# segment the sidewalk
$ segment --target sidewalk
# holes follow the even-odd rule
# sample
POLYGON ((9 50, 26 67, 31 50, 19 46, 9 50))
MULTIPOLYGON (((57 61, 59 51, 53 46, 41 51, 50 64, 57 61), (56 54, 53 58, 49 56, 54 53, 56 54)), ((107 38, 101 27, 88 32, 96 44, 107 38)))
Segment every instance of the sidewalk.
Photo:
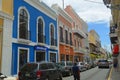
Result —
POLYGON ((113 68, 113 66, 110 70, 109 75, 107 80, 120 80, 120 69, 119 71, 115 71, 113 68))

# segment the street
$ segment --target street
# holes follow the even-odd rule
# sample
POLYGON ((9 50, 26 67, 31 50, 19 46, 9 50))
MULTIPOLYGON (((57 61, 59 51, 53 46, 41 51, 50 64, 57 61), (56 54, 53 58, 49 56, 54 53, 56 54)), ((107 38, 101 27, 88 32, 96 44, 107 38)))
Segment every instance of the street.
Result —
MULTIPOLYGON (((98 67, 94 67, 96 68, 93 68, 89 70, 82 72, 81 71, 81 75, 79 76, 81 76, 80 80, 106 80, 106 76, 108 75, 109 69, 98 69, 98 67)), ((63 80, 74 80, 73 77, 74 76, 69 76, 71 77, 64 77, 63 80)))

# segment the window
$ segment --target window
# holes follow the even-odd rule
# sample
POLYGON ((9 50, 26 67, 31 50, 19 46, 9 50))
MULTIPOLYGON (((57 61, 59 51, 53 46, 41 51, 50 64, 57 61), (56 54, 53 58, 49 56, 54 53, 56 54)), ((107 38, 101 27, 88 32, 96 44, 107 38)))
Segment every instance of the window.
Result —
POLYGON ((68 44, 68 32, 69 31, 65 30, 65 36, 66 44, 68 44))
POLYGON ((68 34, 70 35, 70 45, 72 45, 72 33, 68 34))
POLYGON ((40 65, 40 69, 41 69, 43 70, 48 69, 48 65, 45 63, 41 64, 40 65))
POLYGON ((50 62, 56 62, 56 54, 54 53, 50 53, 50 62))
POLYGON ((19 49, 19 70, 20 70, 22 66, 28 62, 27 59, 28 61, 28 50, 26 49, 19 49))
POLYGON ((54 38, 54 26, 52 24, 50 27, 50 32, 51 36, 50 41, 51 39, 51 45, 53 45, 54 47, 56 40, 54 38))
POLYGON ((37 51, 36 54, 36 62, 45 61, 45 52, 43 51, 37 51))
POLYGON ((45 39, 44 30, 44 26, 43 21, 40 17, 38 20, 38 42, 43 43, 45 43, 45 39))
POLYGON ((58 28, 60 29, 59 33, 60 35, 59 39, 60 37, 60 42, 61 42, 65 41, 63 39, 63 28, 62 27, 58 28))
POLYGON ((19 37, 20 39, 24 39, 28 40, 29 38, 28 24, 28 15, 25 9, 21 9, 19 15, 19 37))

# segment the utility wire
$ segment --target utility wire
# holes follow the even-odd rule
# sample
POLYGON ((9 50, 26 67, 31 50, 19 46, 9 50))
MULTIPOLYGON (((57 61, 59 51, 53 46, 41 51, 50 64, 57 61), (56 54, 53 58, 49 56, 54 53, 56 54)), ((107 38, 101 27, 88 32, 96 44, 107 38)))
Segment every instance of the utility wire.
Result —
POLYGON ((90 0, 83 0, 86 1, 94 3, 103 4, 102 2, 98 2, 90 0))

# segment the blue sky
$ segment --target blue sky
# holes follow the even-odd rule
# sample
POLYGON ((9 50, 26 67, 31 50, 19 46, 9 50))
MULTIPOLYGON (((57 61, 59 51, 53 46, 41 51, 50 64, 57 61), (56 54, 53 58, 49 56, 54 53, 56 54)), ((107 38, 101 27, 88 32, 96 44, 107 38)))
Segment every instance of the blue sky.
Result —
POLYGON ((88 25, 88 30, 89 32, 92 28, 93 29, 97 32, 100 37, 100 39, 102 47, 108 49, 106 50, 110 50, 110 44, 109 31, 109 26, 107 22, 102 23, 98 23, 91 22, 87 23, 88 25))
POLYGON ((110 46, 109 31, 109 24, 111 16, 111 12, 110 9, 106 8, 106 7, 103 2, 103 0, 45 0, 41 0, 44 2, 49 6, 51 6, 53 4, 58 4, 62 9, 63 7, 63 1, 64 1, 64 9, 65 7, 65 6, 69 5, 73 6, 72 7, 79 16, 81 18, 88 24, 89 30, 93 29, 99 34, 102 46, 102 47, 108 49, 106 50, 110 50, 110 46))

